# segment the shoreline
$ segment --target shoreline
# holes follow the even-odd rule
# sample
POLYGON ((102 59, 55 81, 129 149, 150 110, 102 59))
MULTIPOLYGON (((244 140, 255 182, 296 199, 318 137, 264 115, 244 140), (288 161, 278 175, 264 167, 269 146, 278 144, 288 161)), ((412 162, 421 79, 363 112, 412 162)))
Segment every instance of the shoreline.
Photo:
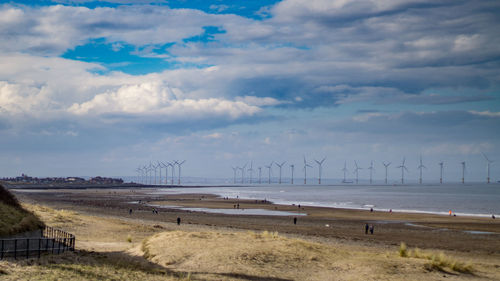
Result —
POLYGON ((103 216, 138 219, 142 221, 175 223, 177 217, 182 218, 183 224, 240 230, 263 231, 271 231, 285 234, 336 240, 379 244, 392 247, 404 242, 409 246, 424 249, 435 249, 493 254, 500 254, 500 220, 488 218, 459 216, 453 217, 443 215, 387 212, 304 206, 300 206, 300 213, 307 213, 307 216, 238 215, 191 211, 172 208, 158 208, 156 213, 152 211, 153 207, 145 205, 153 204, 193 208, 206 208, 233 209, 235 204, 240 204, 241 209, 262 209, 289 212, 299 212, 298 206, 274 204, 268 201, 236 198, 221 198, 215 195, 201 194, 173 194, 167 195, 149 194, 149 190, 121 189, 87 189, 85 190, 47 190, 43 192, 14 192, 23 203, 44 205, 57 209, 62 209, 103 216), (367 224, 375 226, 375 235, 365 234, 363 227, 367 224), (141 201, 146 204, 133 204, 133 201, 141 201), (298 218, 297 224, 292 223, 294 216, 298 218), (129 209, 134 210, 130 215, 129 209))
MULTIPOLYGON (((235 185, 193 186, 154 186, 142 185, 136 186, 126 185, 117 187, 115 186, 102 186, 98 185, 80 186, 67 186, 53 187, 49 186, 31 187, 23 186, 22 188, 12 185, 7 187, 13 191, 20 193, 26 192, 30 193, 41 192, 50 192, 54 190, 62 191, 79 190, 95 190, 93 189, 111 190, 115 189, 120 190, 128 190, 132 189, 142 191, 151 190, 156 192, 149 193, 152 195, 195 194, 200 194, 211 195, 223 198, 224 196, 220 194, 207 192, 207 193, 200 192, 188 193, 177 192, 172 194, 162 192, 162 188, 166 191, 174 189, 187 189, 185 190, 197 189, 223 187, 251 187, 248 185, 235 185)), ((450 216, 448 211, 418 210, 414 209, 382 208, 378 208, 372 205, 367 205, 365 207, 346 206, 340 202, 340 206, 336 204, 327 204, 304 202, 295 202, 284 200, 270 200, 269 202, 278 205, 299 205, 310 207, 315 207, 350 210, 361 211, 367 211, 372 207, 374 211, 381 212, 388 212, 408 214, 436 215, 445 216, 450 216)), ((500 213, 483 213, 461 212, 455 212, 452 208, 452 214, 461 217, 492 218, 494 215, 496 219, 500 219, 500 213)), ((262 200, 262 199, 242 196, 240 199, 245 200, 262 200)))

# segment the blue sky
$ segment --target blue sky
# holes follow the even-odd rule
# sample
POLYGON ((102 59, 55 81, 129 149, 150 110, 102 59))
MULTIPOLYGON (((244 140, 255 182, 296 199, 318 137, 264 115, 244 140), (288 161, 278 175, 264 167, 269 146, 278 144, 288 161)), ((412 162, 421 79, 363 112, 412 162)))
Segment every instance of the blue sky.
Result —
MULTIPOLYGON (((444 161, 448 178, 458 180, 461 176, 460 162, 467 161, 467 178, 484 181, 486 163, 480 152, 500 162, 500 21, 500 4, 496 1, 333 1, 329 0, 239 1, 162 1, 130 0, 96 1, 56 1, 1 1, 0 9, 0 176, 13 176, 22 173, 38 176, 124 176, 134 174, 135 167, 157 160, 186 159, 183 175, 204 177, 232 177, 232 166, 241 166, 251 161, 258 167, 273 161, 300 164, 304 155, 309 159, 327 157, 323 170, 324 177, 339 178, 345 160, 352 171, 354 159, 363 167, 375 160, 376 177, 383 178, 381 161, 400 162, 406 156, 410 179, 416 180, 420 154, 427 168, 424 175, 432 182, 438 178, 438 162, 444 161)), ((491 165, 493 179, 500 180, 500 163, 491 165)), ((394 168, 391 175, 397 181, 398 171, 394 168)), ((359 177, 369 177, 365 169, 359 177)))

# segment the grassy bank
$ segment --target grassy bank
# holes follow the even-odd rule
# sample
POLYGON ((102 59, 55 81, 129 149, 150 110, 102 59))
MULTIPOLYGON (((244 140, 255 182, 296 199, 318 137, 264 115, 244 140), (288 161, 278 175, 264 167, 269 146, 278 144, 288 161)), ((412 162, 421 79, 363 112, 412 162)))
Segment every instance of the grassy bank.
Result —
POLYGON ((0 237, 11 235, 27 231, 35 230, 40 228, 44 225, 40 219, 32 213, 23 208, 12 194, 1 185, 0 186, 0 237))

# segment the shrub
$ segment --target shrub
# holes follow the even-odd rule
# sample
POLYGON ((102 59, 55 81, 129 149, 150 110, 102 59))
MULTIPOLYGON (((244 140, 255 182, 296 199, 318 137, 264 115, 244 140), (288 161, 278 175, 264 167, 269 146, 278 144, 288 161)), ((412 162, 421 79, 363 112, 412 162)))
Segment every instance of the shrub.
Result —
POLYGON ((399 255, 402 257, 408 257, 408 253, 406 244, 403 242, 401 242, 399 250, 399 255))

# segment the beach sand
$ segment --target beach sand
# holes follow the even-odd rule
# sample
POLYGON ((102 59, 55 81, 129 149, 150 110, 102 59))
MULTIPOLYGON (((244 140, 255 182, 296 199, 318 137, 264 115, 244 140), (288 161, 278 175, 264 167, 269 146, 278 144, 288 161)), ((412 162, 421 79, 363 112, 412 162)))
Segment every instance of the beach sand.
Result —
POLYGON ((80 189, 53 190, 14 191, 24 205, 38 215, 49 225, 76 234, 76 251, 57 256, 47 256, 38 261, 0 261, 0 276, 6 280, 51 280, 56 279, 87 280, 92 277, 110 280, 365 280, 500 280, 500 221, 489 218, 467 217, 453 217, 436 215, 378 212, 315 207, 277 205, 261 200, 224 199, 208 194, 190 194, 158 195, 151 189, 80 189), (237 215, 181 210, 167 206, 224 209, 241 213, 237 215), (297 216, 243 215, 251 209, 292 212, 297 216), (406 256, 399 255, 401 241, 409 247, 406 256), (374 234, 365 234, 365 224, 374 225, 374 234), (177 226, 176 219, 181 217, 181 224, 177 226), (297 224, 292 223, 296 216, 297 224))
POLYGON ((164 195, 151 194, 151 189, 91 189, 67 190, 44 190, 16 192, 21 201, 47 205, 58 209, 62 208, 86 213, 153 221, 174 222, 179 216, 184 224, 188 224, 261 231, 274 231, 284 234, 304 236, 319 239, 337 239, 396 246, 404 242, 410 247, 418 247, 424 249, 436 249, 475 252, 500 256, 500 219, 473 217, 461 217, 427 214, 385 212, 331 208, 272 204, 261 200, 245 200, 234 198, 225 199, 209 194, 186 194, 164 195), (186 211, 167 207, 172 206, 204 208, 233 209, 239 204, 240 215, 232 215, 216 213, 186 211), (293 212, 296 216, 243 215, 249 209, 263 209, 267 210, 293 212), (365 234, 365 224, 374 225, 374 235, 365 234), (293 223, 293 217, 297 217, 297 225, 293 223), (128 214, 129 209, 133 210, 132 216, 128 214), (163 205, 166 207, 155 207, 151 205, 163 205), (154 207, 158 214, 152 212, 154 207))

